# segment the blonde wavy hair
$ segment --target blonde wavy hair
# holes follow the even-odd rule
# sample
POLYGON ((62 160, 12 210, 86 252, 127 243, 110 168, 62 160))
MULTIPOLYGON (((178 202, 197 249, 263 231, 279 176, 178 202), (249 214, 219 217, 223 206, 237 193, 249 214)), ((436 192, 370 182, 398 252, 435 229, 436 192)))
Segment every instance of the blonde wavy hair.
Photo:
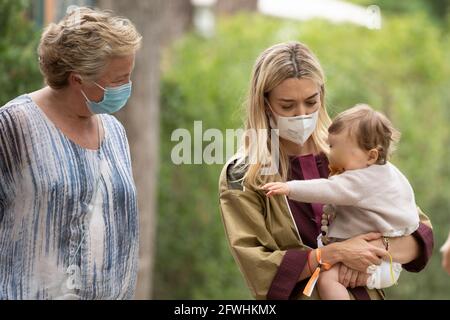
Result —
POLYGON ((134 53, 141 47, 142 37, 130 20, 122 17, 113 16, 110 11, 103 11, 82 7, 77 7, 69 13, 58 23, 51 23, 43 32, 38 49, 40 70, 49 86, 55 89, 60 89, 67 86, 70 73, 74 72, 78 73, 88 80, 95 81, 105 68, 111 58, 129 55, 134 53))
MULTIPOLYGON (((292 41, 275 45, 265 50, 257 59, 253 68, 251 82, 246 104, 245 132, 256 130, 260 134, 256 134, 257 141, 250 141, 248 135, 244 135, 241 148, 239 152, 242 156, 239 161, 245 165, 241 167, 245 173, 243 177, 245 183, 251 187, 256 188, 273 178, 269 175, 262 175, 260 171, 270 163, 272 158, 271 145, 269 112, 265 100, 273 89, 287 79, 292 78, 306 78, 315 82, 320 89, 320 103, 318 122, 312 138, 320 152, 329 153, 329 147, 327 143, 328 129, 331 122, 325 106, 325 97, 324 74, 319 62, 307 46, 301 43, 292 41), (257 161, 248 161, 249 158, 255 159, 255 151, 257 161)), ((289 158, 282 144, 279 144, 279 173, 283 181, 287 180, 289 165, 289 158)))

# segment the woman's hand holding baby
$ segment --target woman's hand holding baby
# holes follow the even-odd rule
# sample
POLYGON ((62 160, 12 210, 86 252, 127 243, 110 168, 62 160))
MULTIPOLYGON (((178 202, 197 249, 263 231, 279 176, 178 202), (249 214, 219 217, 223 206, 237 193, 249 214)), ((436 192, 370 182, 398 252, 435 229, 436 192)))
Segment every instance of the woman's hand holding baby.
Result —
POLYGON ((359 272, 355 270, 349 268, 345 265, 344 264, 340 264, 339 275, 339 282, 347 288, 349 287, 352 288, 363 286, 367 286, 367 279, 369 278, 370 274, 363 272, 359 272))
POLYGON ((371 233, 360 235, 344 241, 333 243, 325 247, 334 246, 340 256, 339 260, 349 268, 353 269, 353 270, 365 273, 370 265, 377 265, 381 264, 382 260, 389 257, 388 252, 384 249, 382 249, 377 246, 370 243, 370 241, 382 238, 380 233, 371 233))

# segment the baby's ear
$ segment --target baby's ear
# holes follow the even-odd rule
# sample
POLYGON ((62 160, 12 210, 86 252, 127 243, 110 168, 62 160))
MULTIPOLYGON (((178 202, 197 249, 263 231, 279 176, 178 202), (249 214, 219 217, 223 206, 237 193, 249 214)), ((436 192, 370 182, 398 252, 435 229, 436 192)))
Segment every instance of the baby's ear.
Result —
POLYGON ((372 148, 374 149, 369 150, 368 155, 368 165, 372 165, 376 163, 379 157, 379 152, 376 148, 372 148))

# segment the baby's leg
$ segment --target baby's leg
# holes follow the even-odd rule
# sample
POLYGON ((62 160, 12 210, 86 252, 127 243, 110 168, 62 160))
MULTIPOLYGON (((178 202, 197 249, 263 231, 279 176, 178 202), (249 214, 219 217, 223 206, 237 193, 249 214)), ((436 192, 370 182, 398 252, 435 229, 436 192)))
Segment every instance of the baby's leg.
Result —
POLYGON ((340 263, 334 265, 330 270, 326 271, 321 271, 317 284, 318 288, 319 294, 322 300, 350 300, 349 294, 345 286, 342 285, 339 281, 339 275, 340 263))

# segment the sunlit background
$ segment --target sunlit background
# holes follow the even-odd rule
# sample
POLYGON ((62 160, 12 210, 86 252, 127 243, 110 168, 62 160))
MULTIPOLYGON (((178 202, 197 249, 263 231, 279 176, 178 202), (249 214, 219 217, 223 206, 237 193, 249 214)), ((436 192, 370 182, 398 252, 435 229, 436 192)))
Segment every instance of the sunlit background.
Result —
POLYGON ((144 36, 144 46, 139 54, 133 79, 135 94, 126 109, 118 115, 127 129, 131 147, 141 212, 141 247, 138 298, 171 299, 251 299, 250 294, 229 251, 219 213, 218 198, 218 178, 222 165, 173 165, 170 154, 176 142, 171 141, 172 132, 181 127, 193 132, 194 121, 202 121, 203 131, 209 128, 234 129, 242 127, 242 107, 248 87, 252 65, 261 51, 276 43, 294 39, 307 44, 320 60, 326 74, 327 104, 331 116, 358 103, 365 102, 386 113, 403 134, 393 161, 408 177, 415 191, 417 204, 429 215, 434 226, 435 248, 432 260, 424 271, 417 274, 404 272, 398 285, 386 290, 389 299, 450 299, 450 277, 442 270, 439 249, 450 231, 450 36, 449 0, 355 0, 351 1, 311 0, 129 0, 70 1, 46 0, 0 0, 0 106, 21 94, 39 89, 43 84, 38 68, 36 49, 43 27, 63 16, 70 5, 85 5, 112 10, 131 19, 144 36))

